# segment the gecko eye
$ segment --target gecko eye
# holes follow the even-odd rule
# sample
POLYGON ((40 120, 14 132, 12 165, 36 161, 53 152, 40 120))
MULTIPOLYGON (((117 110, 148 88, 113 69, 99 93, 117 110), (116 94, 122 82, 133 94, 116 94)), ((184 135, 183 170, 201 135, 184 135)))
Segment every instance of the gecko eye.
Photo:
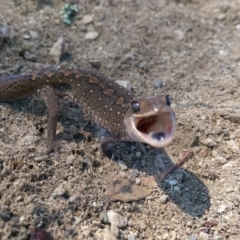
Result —
POLYGON ((171 100, 169 95, 166 95, 166 104, 169 106, 171 106, 171 100))
POLYGON ((140 106, 138 102, 136 101, 134 101, 131 103, 133 112, 136 113, 139 111, 140 111, 140 106))

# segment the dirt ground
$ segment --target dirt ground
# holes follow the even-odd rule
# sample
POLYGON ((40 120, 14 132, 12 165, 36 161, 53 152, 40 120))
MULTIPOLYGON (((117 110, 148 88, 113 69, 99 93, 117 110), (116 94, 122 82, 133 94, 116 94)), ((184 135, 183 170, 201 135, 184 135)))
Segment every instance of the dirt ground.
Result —
POLYGON ((83 116, 79 108, 74 104, 66 100, 61 100, 58 128, 58 139, 62 141, 63 146, 59 155, 42 156, 41 152, 46 146, 47 111, 43 103, 34 97, 0 104, 0 239, 29 239, 31 231, 36 227, 46 230, 55 239, 123 239, 174 240, 178 239, 199 240, 240 239, 240 138, 240 96, 240 0, 234 0, 157 0, 140 1, 133 0, 111 1, 77 0, 78 12, 69 27, 63 22, 59 13, 67 1, 13 0, 0 0, 0 75, 31 73, 37 72, 51 64, 65 68, 82 68, 95 70, 112 79, 129 81, 133 92, 138 96, 151 96, 161 92, 170 94, 177 119, 177 126, 174 140, 171 145, 163 150, 150 147, 143 144, 126 143, 116 144, 116 148, 121 155, 122 164, 101 156, 98 137, 102 131, 83 116), (119 201, 111 202, 106 194, 107 186, 117 179, 132 179, 150 176, 162 172, 169 167, 190 148, 195 153, 183 166, 168 176, 145 199, 128 203, 119 201), (59 61, 49 53, 52 47, 62 35, 66 47, 59 61), (110 209, 128 220, 124 227, 108 223, 106 216, 110 209), (86 33, 97 32, 89 37, 86 33))

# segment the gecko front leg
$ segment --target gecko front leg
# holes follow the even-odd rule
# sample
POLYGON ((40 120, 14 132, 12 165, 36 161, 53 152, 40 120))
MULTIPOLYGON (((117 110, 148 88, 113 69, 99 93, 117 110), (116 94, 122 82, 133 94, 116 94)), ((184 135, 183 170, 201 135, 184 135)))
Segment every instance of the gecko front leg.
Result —
POLYGON ((58 144, 56 140, 56 135, 58 116, 59 97, 56 93, 54 87, 50 85, 46 85, 37 90, 37 94, 41 100, 42 99, 44 101, 48 110, 48 115, 47 136, 47 149, 46 154, 49 154, 54 151, 54 152, 58 153, 59 148, 58 144))

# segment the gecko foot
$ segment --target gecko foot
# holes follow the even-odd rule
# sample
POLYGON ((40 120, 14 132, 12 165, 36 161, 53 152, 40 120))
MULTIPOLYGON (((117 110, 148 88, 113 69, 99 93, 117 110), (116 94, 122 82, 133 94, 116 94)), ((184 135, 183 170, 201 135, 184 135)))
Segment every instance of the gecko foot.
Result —
POLYGON ((114 155, 117 159, 119 156, 119 155, 115 149, 114 150, 113 144, 114 142, 118 142, 120 140, 110 137, 102 137, 100 141, 101 148, 102 154, 103 156, 107 156, 109 158, 113 158, 114 155))

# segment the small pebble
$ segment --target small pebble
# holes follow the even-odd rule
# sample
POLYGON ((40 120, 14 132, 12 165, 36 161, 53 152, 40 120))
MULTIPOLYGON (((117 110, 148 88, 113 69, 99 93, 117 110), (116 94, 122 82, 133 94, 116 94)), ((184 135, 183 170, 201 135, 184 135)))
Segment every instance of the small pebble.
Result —
POLYGON ((68 156, 66 162, 68 165, 72 165, 74 163, 75 157, 75 156, 71 154, 71 155, 68 156))
POLYGON ((39 162, 43 161, 47 161, 49 157, 48 155, 44 155, 39 157, 34 158, 35 161, 39 162))
POLYGON ((166 204, 168 200, 168 195, 164 194, 159 198, 161 199, 159 199, 161 204, 166 204))
POLYGON ((204 232, 200 232, 199 235, 198 239, 201 240, 208 240, 209 239, 209 235, 208 234, 204 232))
POLYGON ((31 30, 30 29, 29 33, 32 39, 38 39, 39 37, 39 36, 38 32, 31 30))
POLYGON ((70 196, 69 201, 71 203, 75 203, 80 202, 81 197, 79 195, 75 195, 71 197, 70 196))
POLYGON ((141 183, 141 179, 140 178, 136 178, 135 183, 138 185, 142 184, 141 183))
POLYGON ((56 64, 58 65, 60 61, 60 59, 65 50, 65 41, 63 37, 61 37, 57 40, 58 41, 54 43, 51 49, 49 54, 52 56, 53 56, 53 58, 56 64))
POLYGON ((136 152, 135 154, 136 158, 140 159, 142 156, 141 152, 136 152))
POLYGON ((176 186, 174 186, 173 190, 176 191, 180 191, 180 187, 176 186))
POLYGON ((91 60, 89 61, 93 68, 100 69, 101 67, 101 62, 97 60, 91 60))
POLYGON ((223 165, 227 163, 228 162, 226 158, 225 160, 225 158, 220 156, 216 156, 215 160, 216 158, 216 161, 220 164, 218 165, 223 165))
POLYGON ((120 160, 118 161, 117 162, 119 166, 120 166, 122 170, 127 170, 128 168, 125 162, 120 160))
POLYGON ((147 68, 147 62, 145 61, 141 61, 139 65, 140 68, 146 70, 147 68))
POLYGON ((217 145, 217 144, 213 139, 209 138, 208 138, 206 139, 205 140, 205 145, 210 148, 218 146, 217 145))
POLYGON ((216 211, 221 214, 222 213, 227 209, 227 206, 222 204, 222 206, 221 204, 218 210, 216 211))
POLYGON ((159 88, 163 87, 163 81, 160 79, 156 79, 153 84, 153 85, 155 88, 159 88))
POLYGON ((111 224, 110 229, 113 235, 117 238, 119 237, 119 230, 117 225, 115 224, 111 224))
POLYGON ((93 21, 93 17, 95 16, 91 15, 85 15, 82 20, 83 24, 89 24, 93 21))
POLYGON ((123 80, 116 80, 116 84, 117 83, 121 86, 128 90, 129 91, 131 91, 131 85, 129 81, 123 80))
POLYGON ((133 232, 131 230, 128 235, 128 240, 135 240, 135 236, 133 232))
POLYGON ((115 225, 119 227, 117 228, 123 228, 127 226, 127 218, 119 214, 112 210, 109 210, 107 213, 108 219, 111 224, 115 224, 115 225))
POLYGON ((19 202, 23 200, 23 198, 20 194, 16 199, 17 202, 19 202))
POLYGON ((174 179, 172 180, 170 180, 169 183, 170 185, 174 186, 178 184, 178 181, 174 179))
POLYGON ((94 40, 98 38, 99 34, 97 31, 92 31, 94 32, 89 32, 86 34, 85 35, 85 39, 90 40, 94 40))

